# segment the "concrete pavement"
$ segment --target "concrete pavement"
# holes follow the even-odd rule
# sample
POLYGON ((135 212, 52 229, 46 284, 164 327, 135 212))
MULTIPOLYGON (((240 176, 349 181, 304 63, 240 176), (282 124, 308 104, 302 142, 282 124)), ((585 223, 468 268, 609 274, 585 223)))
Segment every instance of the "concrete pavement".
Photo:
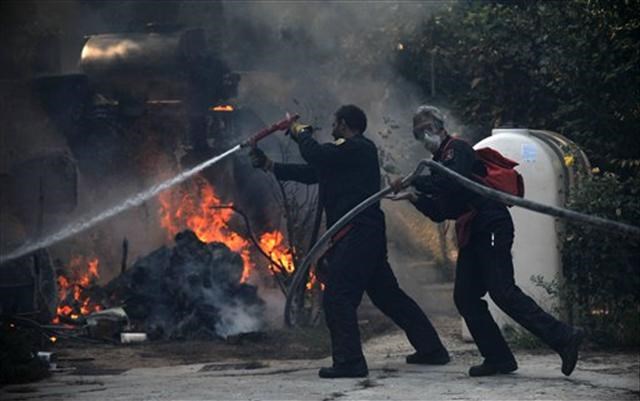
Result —
POLYGON ((480 360, 473 344, 451 339, 447 344, 454 358, 450 364, 440 367, 410 365, 404 364, 404 356, 412 351, 402 333, 394 333, 373 339, 364 346, 371 372, 367 379, 344 379, 322 380, 317 377, 317 369, 330 363, 328 359, 317 360, 242 361, 236 360, 217 361, 213 363, 152 368, 135 368, 119 374, 80 376, 69 373, 59 373, 44 381, 32 384, 8 386, 0 390, 0 399, 5 400, 204 400, 213 399, 274 400, 293 399, 316 400, 355 399, 430 399, 551 400, 638 400, 640 396, 639 385, 639 354, 605 353, 583 353, 575 372, 568 378, 562 375, 558 356, 548 351, 516 352, 520 368, 515 374, 486 378, 469 378, 466 373, 468 366, 480 360))

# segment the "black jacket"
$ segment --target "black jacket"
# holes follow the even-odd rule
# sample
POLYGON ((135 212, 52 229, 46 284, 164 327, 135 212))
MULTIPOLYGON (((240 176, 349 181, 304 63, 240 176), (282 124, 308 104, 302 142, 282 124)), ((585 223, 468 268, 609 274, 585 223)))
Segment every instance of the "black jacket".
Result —
MULTIPOLYGON (((431 175, 417 177, 412 184, 419 192, 418 199, 414 204, 416 208, 436 222, 440 222, 449 219, 456 219, 469 210, 470 206, 478 204, 483 199, 477 194, 464 188, 452 179, 437 171, 433 171, 431 175)), ((466 177, 472 179, 474 174, 482 176, 486 175, 486 171, 482 163, 477 157, 474 149, 465 141, 447 136, 433 156, 433 160, 466 177)))
MULTIPOLYGON (((289 180, 309 184, 319 184, 319 191, 320 201, 325 210, 327 227, 333 225, 337 220, 362 201, 380 190, 381 180, 377 148, 373 142, 361 135, 333 143, 319 144, 312 136, 310 131, 303 131, 298 138, 298 144, 302 157, 308 164, 290 164, 274 163, 274 172, 277 179, 285 181, 289 180)), ((377 225, 384 225, 384 215, 378 202, 367 209, 354 219, 354 223, 377 225)))

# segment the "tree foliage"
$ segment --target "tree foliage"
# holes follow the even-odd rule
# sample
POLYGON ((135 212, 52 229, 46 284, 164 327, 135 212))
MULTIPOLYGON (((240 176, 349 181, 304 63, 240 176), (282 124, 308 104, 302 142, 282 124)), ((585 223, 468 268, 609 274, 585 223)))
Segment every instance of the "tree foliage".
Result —
POLYGON ((626 174, 640 171, 640 141, 638 132, 640 117, 640 2, 636 0, 612 2, 601 0, 575 0, 570 2, 460 2, 433 16, 407 37, 405 49, 397 59, 397 67, 404 77, 420 85, 426 94, 431 94, 432 56, 437 100, 449 104, 462 121, 485 135, 494 127, 509 123, 561 132, 584 148, 593 163, 603 168, 626 174))

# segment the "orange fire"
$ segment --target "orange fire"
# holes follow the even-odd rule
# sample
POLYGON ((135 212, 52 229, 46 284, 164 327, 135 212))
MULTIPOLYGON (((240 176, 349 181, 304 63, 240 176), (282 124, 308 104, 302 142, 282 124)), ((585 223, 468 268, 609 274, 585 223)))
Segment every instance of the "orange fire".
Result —
POLYGON ((310 291, 311 290, 317 285, 319 284, 321 290, 324 291, 325 287, 325 284, 319 281, 314 271, 310 271, 309 275, 309 279, 307 283, 306 284, 306 289, 310 291))
POLYGON ((292 252, 289 248, 284 245, 283 236, 278 230, 262 234, 259 240, 260 247, 269 255, 270 259, 276 263, 270 263, 269 267, 273 272, 280 273, 282 266, 287 274, 292 274, 295 270, 292 252))
POLYGON ((159 198, 161 206, 160 212, 161 216, 161 226, 165 228, 172 239, 180 231, 186 228, 191 229, 202 242, 221 242, 228 246, 231 250, 240 254, 243 260, 243 270, 241 282, 245 282, 249 277, 253 265, 250 259, 250 253, 249 242, 244 238, 229 228, 228 223, 234 212, 228 208, 220 208, 220 206, 231 205, 222 203, 211 185, 203 177, 196 177, 190 185, 194 186, 186 191, 179 189, 162 193, 159 198))
POLYGON ((84 292, 84 290, 94 284, 99 277, 99 260, 94 257, 86 259, 81 256, 73 256, 66 268, 68 275, 59 275, 57 278, 59 302, 53 323, 58 324, 62 316, 75 320, 90 313, 102 310, 102 306, 93 302, 84 292))
MULTIPOLYGON (((251 260, 250 242, 242 236, 231 229, 228 224, 234 212, 231 208, 232 204, 222 202, 206 179, 197 175, 192 181, 181 188, 163 192, 159 197, 161 226, 165 228, 171 240, 180 231, 187 228, 193 231, 202 242, 220 242, 226 244, 231 250, 240 254, 243 260, 243 270, 240 283, 247 282, 256 264, 251 260)), ((294 273, 295 267, 292 249, 286 245, 285 237, 282 232, 275 230, 258 235, 258 242, 262 251, 268 255, 272 262, 268 267, 271 274, 282 274, 288 277, 294 273)), ((319 284, 315 275, 312 272, 306 287, 310 289, 319 284)), ((320 283, 320 288, 324 290, 324 285, 320 283)))
POLYGON ((210 110, 218 112, 232 112, 235 110, 233 106, 231 105, 226 104, 224 105, 218 105, 211 107, 210 106, 210 110))

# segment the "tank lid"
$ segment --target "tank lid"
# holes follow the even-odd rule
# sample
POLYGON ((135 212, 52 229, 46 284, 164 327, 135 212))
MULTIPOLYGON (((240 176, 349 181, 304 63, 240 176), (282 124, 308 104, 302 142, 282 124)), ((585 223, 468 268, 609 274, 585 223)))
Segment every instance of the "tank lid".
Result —
POLYGON ((492 129, 491 134, 494 135, 510 133, 510 134, 529 135, 530 135, 529 130, 530 129, 524 128, 494 128, 496 129, 492 129))

